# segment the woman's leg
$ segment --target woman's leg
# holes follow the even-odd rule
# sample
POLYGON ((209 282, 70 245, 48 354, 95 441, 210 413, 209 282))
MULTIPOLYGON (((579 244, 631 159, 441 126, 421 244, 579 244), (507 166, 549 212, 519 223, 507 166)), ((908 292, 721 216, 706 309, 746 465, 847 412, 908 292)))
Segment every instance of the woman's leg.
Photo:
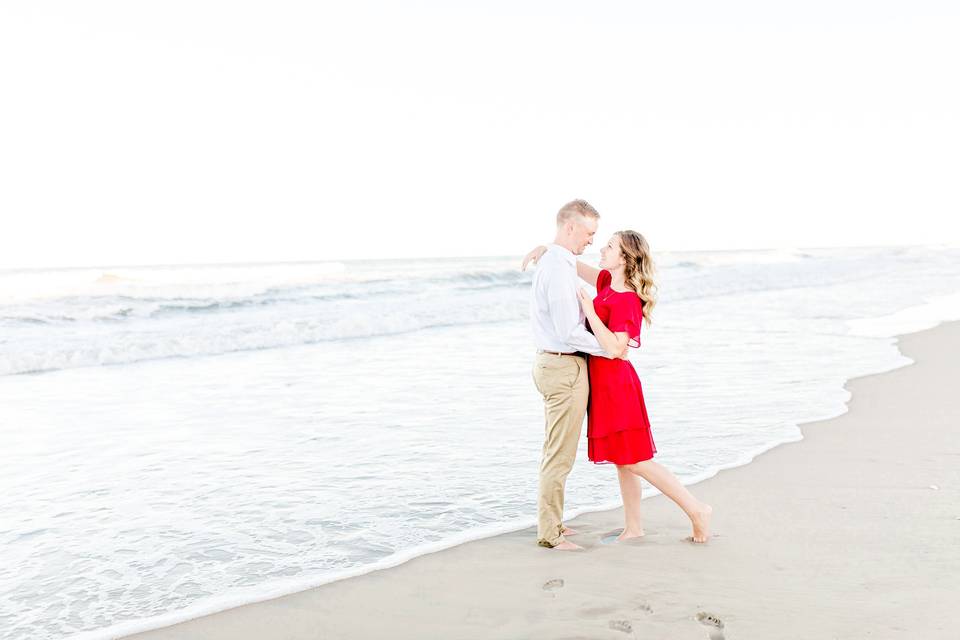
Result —
POLYGON ((693 541, 699 543, 706 542, 710 536, 709 527, 712 508, 694 497, 669 470, 652 460, 646 460, 624 467, 646 480, 683 509, 690 519, 693 526, 693 541))
POLYGON ((625 527, 623 531, 618 537, 618 541, 645 535, 642 523, 641 510, 642 486, 640 478, 625 467, 617 465, 619 483, 624 506, 625 522, 625 527))

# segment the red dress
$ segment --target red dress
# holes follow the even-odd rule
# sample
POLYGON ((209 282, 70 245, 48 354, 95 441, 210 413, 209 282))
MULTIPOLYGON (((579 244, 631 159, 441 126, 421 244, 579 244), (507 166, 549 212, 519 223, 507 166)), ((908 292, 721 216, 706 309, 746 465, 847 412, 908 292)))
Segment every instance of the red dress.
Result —
MULTIPOLYGON (((588 458, 595 463, 611 463, 625 465, 651 459, 656 451, 652 436, 639 377, 630 361, 593 356, 588 359, 590 389, 588 412, 588 458)), ((597 282, 598 295, 594 300, 594 307, 601 321, 613 332, 627 332, 629 346, 638 348, 642 316, 642 301, 633 291, 617 292, 610 287, 611 273, 602 269, 597 282)))

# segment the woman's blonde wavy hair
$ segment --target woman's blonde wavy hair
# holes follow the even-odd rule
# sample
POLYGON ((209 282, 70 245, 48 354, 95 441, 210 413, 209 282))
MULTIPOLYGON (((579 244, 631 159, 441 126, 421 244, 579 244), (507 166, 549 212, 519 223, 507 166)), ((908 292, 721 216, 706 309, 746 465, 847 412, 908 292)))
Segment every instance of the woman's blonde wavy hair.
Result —
POLYGON ((651 250, 645 238, 640 234, 632 230, 624 230, 616 233, 620 241, 621 251, 625 264, 624 272, 625 278, 625 284, 635 291, 642 302, 642 314, 645 322, 650 326, 653 309, 657 301, 657 286, 654 279, 656 269, 651 256, 651 250))

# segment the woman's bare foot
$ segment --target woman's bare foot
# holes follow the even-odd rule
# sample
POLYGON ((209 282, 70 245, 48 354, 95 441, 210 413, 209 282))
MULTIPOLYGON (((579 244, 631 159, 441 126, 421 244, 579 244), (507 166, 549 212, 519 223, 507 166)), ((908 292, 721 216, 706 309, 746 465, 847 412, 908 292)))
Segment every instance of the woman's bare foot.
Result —
POLYGON ((579 531, 563 526, 561 533, 562 535, 567 536, 575 535, 579 533, 579 531))
POLYGON ((580 550, 584 548, 574 543, 568 541, 564 541, 551 548, 557 550, 580 550))
POLYGON ((693 535, 691 540, 696 543, 705 543, 709 540, 710 534, 710 523, 712 516, 712 506, 704 504, 701 508, 691 519, 693 526, 693 535))
POLYGON ((630 539, 637 538, 645 536, 645 531, 642 529, 636 530, 624 529, 623 532, 615 539, 619 542, 630 539))

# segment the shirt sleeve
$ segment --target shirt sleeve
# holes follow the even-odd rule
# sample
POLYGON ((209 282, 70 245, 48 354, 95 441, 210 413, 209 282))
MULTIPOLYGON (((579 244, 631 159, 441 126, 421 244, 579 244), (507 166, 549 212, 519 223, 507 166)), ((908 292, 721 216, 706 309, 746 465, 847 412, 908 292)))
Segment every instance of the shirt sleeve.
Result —
POLYGON ((595 336, 588 332, 584 323, 584 319, 576 291, 576 278, 568 282, 566 278, 553 277, 547 285, 546 295, 549 308, 549 316, 557 334, 572 351, 580 351, 593 355, 604 356, 606 355, 595 336))
POLYGON ((628 345, 632 347, 640 347, 639 339, 642 320, 642 303, 637 295, 624 295, 617 297, 616 303, 611 308, 610 315, 607 325, 610 332, 626 332, 628 336, 628 345))

